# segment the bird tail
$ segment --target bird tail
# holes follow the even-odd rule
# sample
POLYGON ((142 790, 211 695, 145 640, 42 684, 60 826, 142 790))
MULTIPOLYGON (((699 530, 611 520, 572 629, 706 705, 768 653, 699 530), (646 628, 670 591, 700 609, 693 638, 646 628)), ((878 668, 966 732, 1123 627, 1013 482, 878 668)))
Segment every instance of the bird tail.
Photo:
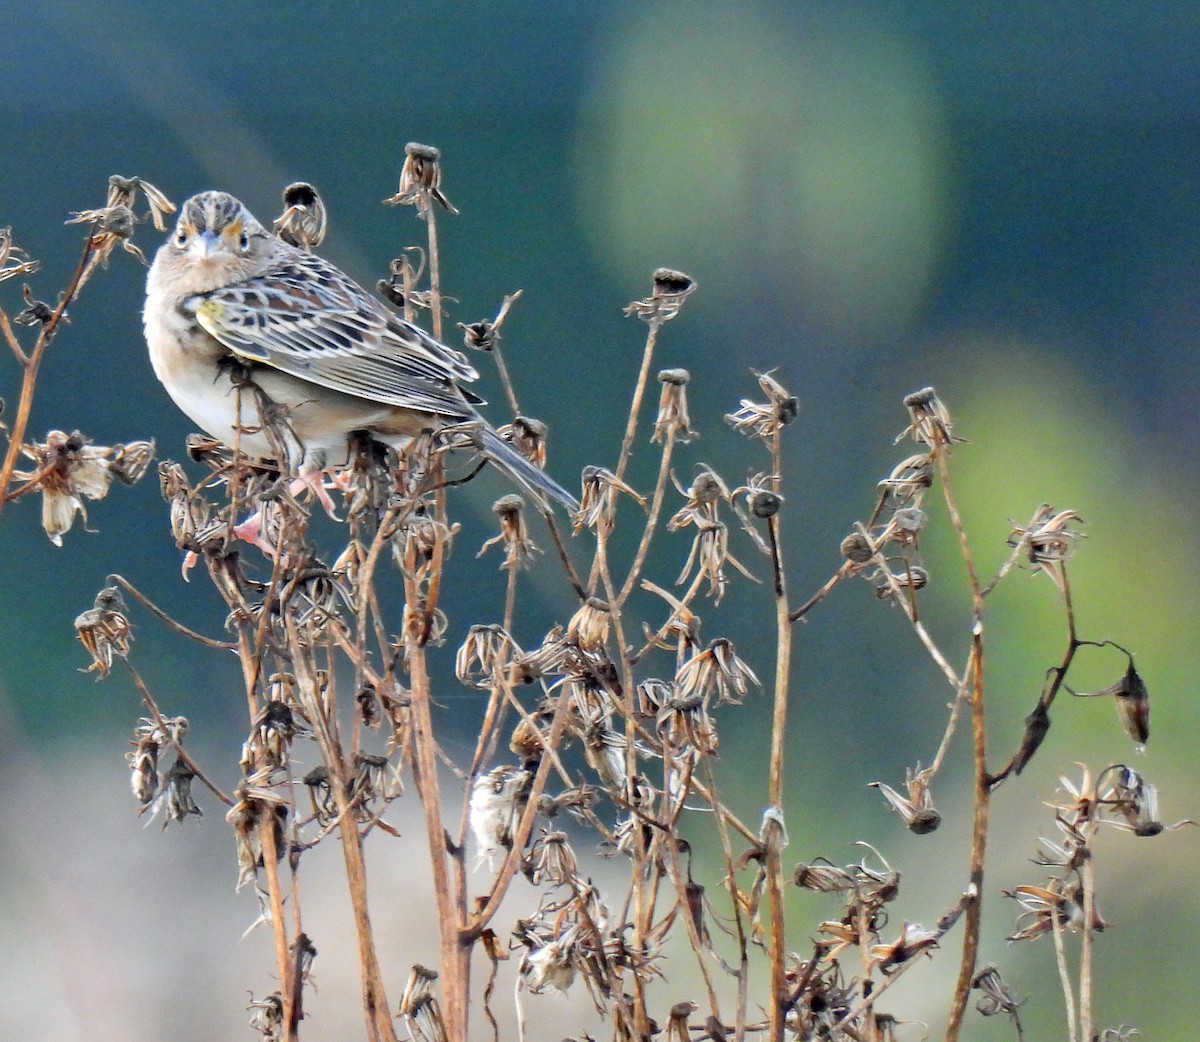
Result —
POLYGON ((482 449, 484 455, 534 498, 538 505, 547 510, 552 508, 552 501, 556 501, 570 511, 576 511, 579 505, 575 498, 544 472, 519 453, 512 444, 503 438, 493 429, 485 425, 482 430, 482 449))

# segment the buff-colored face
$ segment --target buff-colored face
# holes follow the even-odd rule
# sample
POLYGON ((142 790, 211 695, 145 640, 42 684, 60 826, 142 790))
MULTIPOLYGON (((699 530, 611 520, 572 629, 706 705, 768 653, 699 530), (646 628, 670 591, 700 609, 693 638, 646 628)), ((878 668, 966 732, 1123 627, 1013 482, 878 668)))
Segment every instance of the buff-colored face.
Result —
POLYGON ((256 271, 270 251, 272 244, 268 233, 237 199, 223 192, 205 192, 190 198, 184 205, 175 228, 164 249, 174 257, 174 263, 225 273, 228 279, 235 280, 256 271))

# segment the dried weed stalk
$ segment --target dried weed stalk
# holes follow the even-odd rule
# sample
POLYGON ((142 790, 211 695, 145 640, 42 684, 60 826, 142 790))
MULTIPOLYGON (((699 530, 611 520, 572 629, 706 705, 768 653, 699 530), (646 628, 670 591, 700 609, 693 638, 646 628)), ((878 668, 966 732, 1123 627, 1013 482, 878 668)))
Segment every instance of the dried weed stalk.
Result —
MULTIPOLYGON (((125 662, 149 715, 137 722, 127 759, 140 808, 168 824, 201 815, 196 780, 224 807, 235 845, 232 879, 258 896, 256 921, 273 932, 277 990, 251 1002, 250 1026, 265 1040, 297 1039, 309 1000, 309 973, 318 948, 305 930, 298 890, 312 848, 333 839, 342 850, 362 978, 362 1008, 367 1039, 466 1042, 472 1004, 480 1005, 498 1039, 492 1006, 499 962, 515 966, 518 1034, 524 1035, 524 1007, 535 995, 584 988, 613 1039, 900 1039, 907 1024, 881 1007, 893 983, 948 946, 961 922, 958 975, 948 1008, 946 1039, 958 1039, 972 991, 980 1015, 1006 1014, 1020 1040, 1022 1000, 1015 998, 994 966, 977 965, 990 799, 1038 750, 1076 654, 1085 648, 1117 648, 1129 667, 1110 688, 1122 727, 1143 744, 1149 736, 1149 695, 1131 654, 1111 644, 1077 636, 1068 565, 1082 524, 1074 511, 1042 507, 1026 525, 1014 525, 1010 558, 991 581, 982 581, 953 492, 951 453, 963 440, 932 387, 907 396, 908 425, 900 436, 916 443, 880 483, 874 509, 842 542, 842 563, 814 595, 796 606, 787 588, 785 445, 801 409, 777 375, 757 373, 759 393, 743 400, 725 419, 757 445, 761 470, 734 488, 704 465, 687 487, 673 479, 676 448, 696 439, 682 368, 667 368, 649 441, 659 447, 654 488, 631 485, 629 464, 664 327, 695 292, 690 277, 668 268, 655 271, 651 293, 626 313, 645 322, 647 334, 620 445, 610 464, 584 470, 572 545, 558 531, 561 518, 545 517, 575 608, 546 626, 544 640, 524 649, 512 637, 522 575, 540 553, 519 496, 505 496, 495 506, 499 529, 479 553, 496 548, 508 586, 498 614, 451 620, 443 608, 447 561, 461 531, 453 519, 464 447, 451 431, 420 436, 401 453, 364 441, 347 468, 325 480, 342 497, 333 537, 311 526, 314 491, 232 449, 195 437, 189 466, 164 461, 159 469, 172 540, 225 602, 223 638, 203 637, 174 622, 123 577, 113 576, 75 625, 98 677, 125 662), (873 848, 846 866, 821 858, 786 868, 787 718, 792 705, 814 697, 794 687, 791 651, 797 623, 845 582, 858 577, 904 616, 952 690, 947 727, 901 789, 873 783, 916 835, 943 825, 933 790, 965 708, 974 760, 972 844, 961 887, 931 927, 894 917, 901 875, 873 848), (237 652, 246 702, 247 737, 232 761, 239 780, 228 796, 184 747, 189 722, 163 713, 131 663, 130 602, 206 647, 237 652), (985 724, 987 598, 1019 563, 1051 579, 1064 606, 1068 637, 1007 764, 992 770, 985 724), (396 799, 417 800, 429 862, 441 952, 437 971, 379 952, 368 907, 366 839, 415 844, 387 821, 396 799), (924 501, 937 487, 959 542, 972 602, 968 657, 955 667, 922 622, 922 594, 930 582, 920 545, 927 524, 924 501), (767 798, 759 821, 742 821, 720 798, 719 733, 761 686, 771 692, 767 798), (774 625, 773 661, 747 661, 727 637, 701 638, 701 613, 717 624, 729 584, 764 577, 774 625), (486 697, 486 711, 471 758, 452 776, 440 768, 446 717, 435 696, 456 682, 486 697), (828 917, 788 942, 785 912, 790 886, 826 895, 828 917), (603 892, 586 867, 596 845, 629 866, 625 887, 603 892), (662 982, 666 962, 691 949, 697 991, 684 1001, 662 982), (539 889, 534 912, 513 917, 512 884, 519 874, 539 889), (429 648, 457 642, 456 679, 431 666, 429 648), (707 842, 724 872, 701 878, 692 851, 707 842), (483 987, 471 979, 477 947, 494 967, 483 987), (634 529, 629 555, 613 553, 617 526, 634 529), (692 540, 681 556, 671 532, 692 540)), ((118 246, 138 257, 133 208, 139 192, 157 225, 174 208, 158 190, 135 179, 113 178, 106 206, 76 215, 90 230, 69 286, 49 305, 35 299, 0 329, 23 372, 20 400, 0 473, 0 504, 39 490, 46 532, 57 541, 112 480, 140 478, 153 445, 94 446, 83 435, 52 431, 42 443, 25 443, 31 396, 47 348, 85 284, 118 246), (27 350, 13 324, 37 329, 27 350)), ((1091 1042, 1093 935, 1106 926, 1095 905, 1092 838, 1103 823, 1146 837, 1176 826, 1163 826, 1153 785, 1123 763, 1067 784, 1055 806, 1055 839, 1045 839, 1036 859, 1050 877, 1006 892, 1021 908, 1013 941, 1051 935, 1058 953, 1071 1037, 1091 1042), (1064 935, 1081 935, 1077 979, 1073 984, 1064 935)), ((409 248, 380 282, 380 292, 409 315, 428 307, 434 335, 442 335, 437 209, 457 214, 444 195, 437 149, 410 144, 393 204, 413 204, 429 232, 425 248, 409 248)), ((498 333, 517 293, 491 321, 461 324, 468 346, 491 352, 514 416, 505 433, 540 467, 549 433, 541 422, 520 414, 498 333)), ((289 185, 275 232, 305 249, 319 249, 327 223, 324 205, 310 184, 289 185)), ((245 414, 283 446, 295 437, 250 381, 238 391, 245 414)), ((0 280, 31 275, 37 267, 0 231, 0 280)), ((1130 1029, 1108 1029, 1102 1037, 1127 1037, 1130 1029)))

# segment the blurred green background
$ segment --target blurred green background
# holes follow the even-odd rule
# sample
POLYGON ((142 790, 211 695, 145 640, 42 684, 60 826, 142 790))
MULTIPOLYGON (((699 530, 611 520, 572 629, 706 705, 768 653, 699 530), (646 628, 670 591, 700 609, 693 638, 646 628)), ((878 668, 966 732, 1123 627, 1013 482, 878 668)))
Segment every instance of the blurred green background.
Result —
MULTIPOLYGON (((664 336, 660 364, 692 370, 692 415, 703 436, 679 457, 681 479, 702 459, 736 484, 769 461, 720 420, 771 366, 803 403, 788 435, 786 553, 797 603, 836 569, 838 539, 873 506, 874 485, 908 449, 891 443, 905 422, 901 396, 932 382, 970 441, 955 451, 956 488, 985 573, 1003 559, 1008 530, 1046 500, 1090 522, 1072 574, 1081 631, 1133 648, 1154 704, 1149 752, 1136 758, 1107 701, 1063 702, 1035 765, 996 796, 983 959, 1002 965, 1036 1037, 1064 1036, 1050 942, 1007 948, 1014 911, 997 890, 1041 878, 1028 862, 1059 774, 1127 759, 1160 785, 1165 820, 1198 816, 1197 737, 1200 353, 1200 8, 1190 4, 636 3, 261 5, 90 2, 0 6, 6 47, 0 70, 0 220, 44 267, 33 287, 46 300, 69 278, 81 238, 68 213, 102 204, 109 173, 144 176, 177 201, 205 187, 231 190, 265 221, 290 180, 313 181, 332 213, 325 254, 369 286, 423 230, 408 211, 385 210, 409 139, 443 150, 445 191, 463 214, 440 222, 453 321, 492 316, 505 292, 526 291, 506 325, 506 350, 527 410, 551 423, 551 470, 569 486, 582 465, 614 461, 644 329, 621 314, 661 263, 686 270, 701 287, 664 336)), ((122 756, 140 705, 126 676, 94 685, 70 622, 116 570, 196 628, 215 633, 223 613, 203 578, 185 586, 154 477, 99 504, 58 550, 43 537, 32 500, 7 508, 0 531, 8 595, 0 601, 0 948, 6 982, 0 1037, 32 1040, 245 1037, 243 993, 271 991, 269 937, 235 938, 256 914, 250 895, 233 898, 232 846, 218 811, 160 837, 135 818, 122 756)), ((932 922, 963 884, 969 800, 964 745, 935 794, 947 824, 932 837, 910 837, 866 782, 901 783, 904 767, 934 754, 949 693, 902 621, 863 586, 841 591, 796 632, 788 820, 793 860, 852 861, 856 838, 877 844, 906 876, 894 917, 932 922)), ((1199 982, 1198 832, 1188 829, 1147 840, 1108 834, 1099 848, 1100 908, 1117 925, 1098 939, 1098 1024, 1137 1024, 1149 1039, 1194 1036, 1189 997, 1199 982)), ((123 253, 87 288, 44 365, 31 433, 79 428, 102 444, 154 436, 162 456, 179 458, 188 426, 153 379, 139 329, 143 269, 123 253)), ((166 711, 190 717, 195 752, 232 786, 244 712, 234 663, 190 647, 135 608, 135 658, 166 711)), ((995 598, 988 630, 990 715, 996 761, 1008 755, 1065 636, 1057 594, 1047 580, 1016 574, 995 598)), ((497 559, 473 563, 502 483, 487 476, 463 491, 451 641, 502 611, 497 559)), ((324 1038, 359 1030, 345 919, 335 905, 321 934, 311 1033, 324 1038)), ((767 698, 723 719, 721 776, 751 820, 762 811, 767 698)), ((966 591, 943 516, 935 511, 925 617, 955 663, 966 655, 966 591)), ((742 583, 706 621, 705 636, 729 635, 763 678, 773 669, 767 591, 742 583)), ((397 883, 406 855, 381 847, 376 918, 400 965, 435 959, 397 883)), ((895 1003, 895 1011, 941 1025, 959 934, 895 1003)), ((528 645, 571 606, 551 567, 540 568, 517 632, 528 645)), ((445 683, 450 751, 469 740, 479 707, 445 683)), ((1083 658, 1076 685, 1100 688, 1124 669, 1116 654, 1083 658)), ((795 893, 795 946, 833 905, 795 893)), ((687 553, 687 533, 663 541, 654 574, 670 583, 687 553)), ((547 1039, 564 1034, 565 999, 533 999, 547 1039)), ((972 1015, 966 1038, 1012 1038, 1011 1027, 972 1015)), ((648 488, 656 461, 642 438, 631 479, 648 488)), ((497 423, 505 417, 492 373, 481 380, 497 423)), ((16 364, 0 371, 0 394, 16 403, 16 364)), ((18 282, 0 287, 9 314, 21 308, 18 282)), ((147 225, 136 239, 149 254, 160 237, 147 225)), ((669 1001, 691 995, 681 966, 669 1001)))

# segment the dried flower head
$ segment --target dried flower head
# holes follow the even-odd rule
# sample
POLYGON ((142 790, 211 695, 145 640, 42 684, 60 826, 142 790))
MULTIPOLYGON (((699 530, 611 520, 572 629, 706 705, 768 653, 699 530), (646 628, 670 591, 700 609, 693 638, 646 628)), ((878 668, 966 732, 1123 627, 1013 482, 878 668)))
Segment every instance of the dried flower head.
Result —
POLYGON ((1115 683, 1095 692, 1072 692, 1078 697, 1114 697, 1119 721, 1126 734, 1139 745, 1143 745, 1148 741, 1150 708, 1148 689, 1135 667, 1131 655, 1125 674, 1115 683))
POLYGON ((907 796, 902 795, 884 783, 872 781, 871 786, 878 789, 892 808, 902 816, 908 829, 918 835, 927 834, 937 829, 941 822, 941 816, 933 805, 929 786, 932 779, 931 769, 921 770, 919 763, 916 769, 906 768, 906 782, 907 796))
POLYGON ((138 220, 129 206, 118 204, 98 209, 75 211, 65 224, 86 224, 91 226, 90 243, 93 252, 92 263, 105 266, 118 243, 127 252, 134 256, 145 265, 149 263, 139 247, 131 241, 138 220))
POLYGON ((623 493, 634 499, 645 509, 646 500, 613 472, 605 468, 589 466, 582 472, 582 491, 579 508, 574 517, 574 533, 578 534, 588 527, 607 534, 611 533, 615 525, 616 501, 617 493, 623 493))
POLYGON ((260 1034, 264 1042, 279 1042, 283 1037, 284 1025, 283 1018, 284 1010, 282 997, 278 991, 260 1000, 251 999, 247 1007, 250 1012, 249 1025, 253 1030, 260 1034))
POLYGON ((972 981, 972 988, 981 991, 982 995, 976 1004, 976 1008, 983 1016, 988 1017, 1004 1013, 1009 1015, 1014 1021, 1018 1022, 1018 1010, 1023 1005, 1025 1000, 1016 1000, 994 965, 986 965, 977 971, 972 981))
POLYGON ((501 625, 476 625, 471 627, 456 656, 455 672, 459 681, 465 685, 486 690, 498 685, 501 680, 501 674, 512 660, 521 654, 521 650, 501 625))
POLYGON ((504 549, 504 559, 500 568, 511 570, 531 567, 534 560, 542 551, 533 543, 523 517, 524 500, 517 494, 507 494, 493 504, 493 512, 500 518, 500 532, 484 542, 476 557, 481 557, 492 546, 501 545, 504 549))
POLYGON ((128 610, 120 589, 114 585, 102 589, 95 599, 93 607, 78 615, 74 623, 79 639, 92 657, 92 665, 88 667, 87 672, 97 671, 99 680, 106 677, 111 670, 114 657, 125 657, 130 650, 131 628, 126 614, 128 610))
POLYGON ((1074 526, 1083 523, 1078 514, 1072 510, 1055 511, 1049 504, 1043 504, 1038 509, 1029 523, 1023 527, 1015 524, 1008 540, 1009 545, 1023 551, 1028 561, 1039 571, 1045 572, 1061 590, 1065 587, 1061 570, 1063 565, 1073 555, 1075 542, 1082 534, 1074 526))
POLYGON ((124 206, 131 209, 135 206, 137 195, 141 191, 150 208, 150 214, 154 227, 160 232, 167 231, 167 218, 177 212, 177 207, 156 187, 143 179, 136 177, 127 178, 120 175, 112 175, 109 179, 109 188, 106 207, 124 206))
POLYGON ((191 791, 191 783, 195 776, 194 771, 181 759, 177 758, 163 778, 161 791, 144 809, 150 812, 150 821, 154 820, 161 811, 164 816, 163 826, 164 830, 173 821, 182 823, 187 816, 203 817, 202 811, 193 798, 191 791))
POLYGON ((296 182, 287 186, 282 193, 284 209, 280 216, 274 221, 273 230, 280 239, 303 250, 310 252, 322 243, 327 231, 327 212, 323 201, 314 186, 305 182, 296 182))
POLYGON ((751 668, 738 657, 731 641, 722 637, 711 641, 706 649, 682 664, 677 671, 675 684, 679 699, 698 697, 708 699, 715 695, 719 704, 740 704, 748 691, 748 684, 759 685, 759 680, 751 668))
POLYGON ((436 202, 454 216, 459 212, 449 201, 441 189, 442 168, 440 151, 434 147, 410 141, 405 147, 406 158, 401 171, 398 190, 396 194, 384 200, 386 205, 416 205, 419 215, 423 216, 430 210, 432 202, 436 202))
POLYGON ((679 271, 664 267, 656 270, 653 275, 653 292, 648 299, 631 302, 625 309, 625 315, 638 317, 654 325, 660 324, 676 317, 687 299, 696 288, 695 282, 687 275, 679 271))
POLYGON ((29 472, 16 472, 16 476, 27 483, 22 490, 39 488, 43 496, 43 528, 55 546, 62 546, 62 536, 72 527, 76 513, 87 519, 83 499, 99 500, 107 496, 113 476, 128 484, 143 477, 154 454, 154 442, 137 442, 109 447, 96 446, 78 430, 68 435, 59 429, 47 433, 46 442, 22 445, 22 453, 34 462, 36 470, 29 472))
POLYGON ((566 637, 585 652, 594 653, 600 652, 607 641, 612 618, 610 606, 599 598, 589 597, 572 617, 567 626, 566 637))
POLYGON ((542 421, 528 416, 516 416, 512 422, 499 428, 499 433, 512 443, 523 456, 540 468, 544 469, 547 461, 547 444, 548 426, 542 421))
POLYGON ((666 444, 670 439, 687 444, 699 435, 693 428, 688 408, 686 389, 691 376, 686 369, 663 369, 658 374, 658 379, 662 386, 658 411, 651 439, 653 443, 666 444))
POLYGON ((790 394, 773 375, 773 370, 763 373, 755 373, 761 388, 767 396, 768 402, 762 403, 742 398, 739 409, 725 416, 726 421, 737 430, 747 435, 768 441, 774 439, 784 427, 794 421, 798 415, 799 405, 798 399, 790 394))
POLYGON ((0 282, 13 278, 33 274, 40 268, 39 262, 29 258, 26 252, 15 244, 11 227, 2 227, 0 231, 0 282))
POLYGON ((931 386, 905 396, 903 403, 910 413, 910 425, 895 438, 897 443, 909 434, 915 442, 925 444, 933 452, 966 440, 953 434, 952 422, 948 411, 931 386))
POLYGON ((136 799, 143 805, 150 803, 160 791, 159 759, 161 751, 168 746, 179 746, 188 729, 188 719, 180 717, 162 719, 161 723, 148 718, 140 719, 133 738, 134 750, 125 755, 131 771, 131 788, 136 799))

